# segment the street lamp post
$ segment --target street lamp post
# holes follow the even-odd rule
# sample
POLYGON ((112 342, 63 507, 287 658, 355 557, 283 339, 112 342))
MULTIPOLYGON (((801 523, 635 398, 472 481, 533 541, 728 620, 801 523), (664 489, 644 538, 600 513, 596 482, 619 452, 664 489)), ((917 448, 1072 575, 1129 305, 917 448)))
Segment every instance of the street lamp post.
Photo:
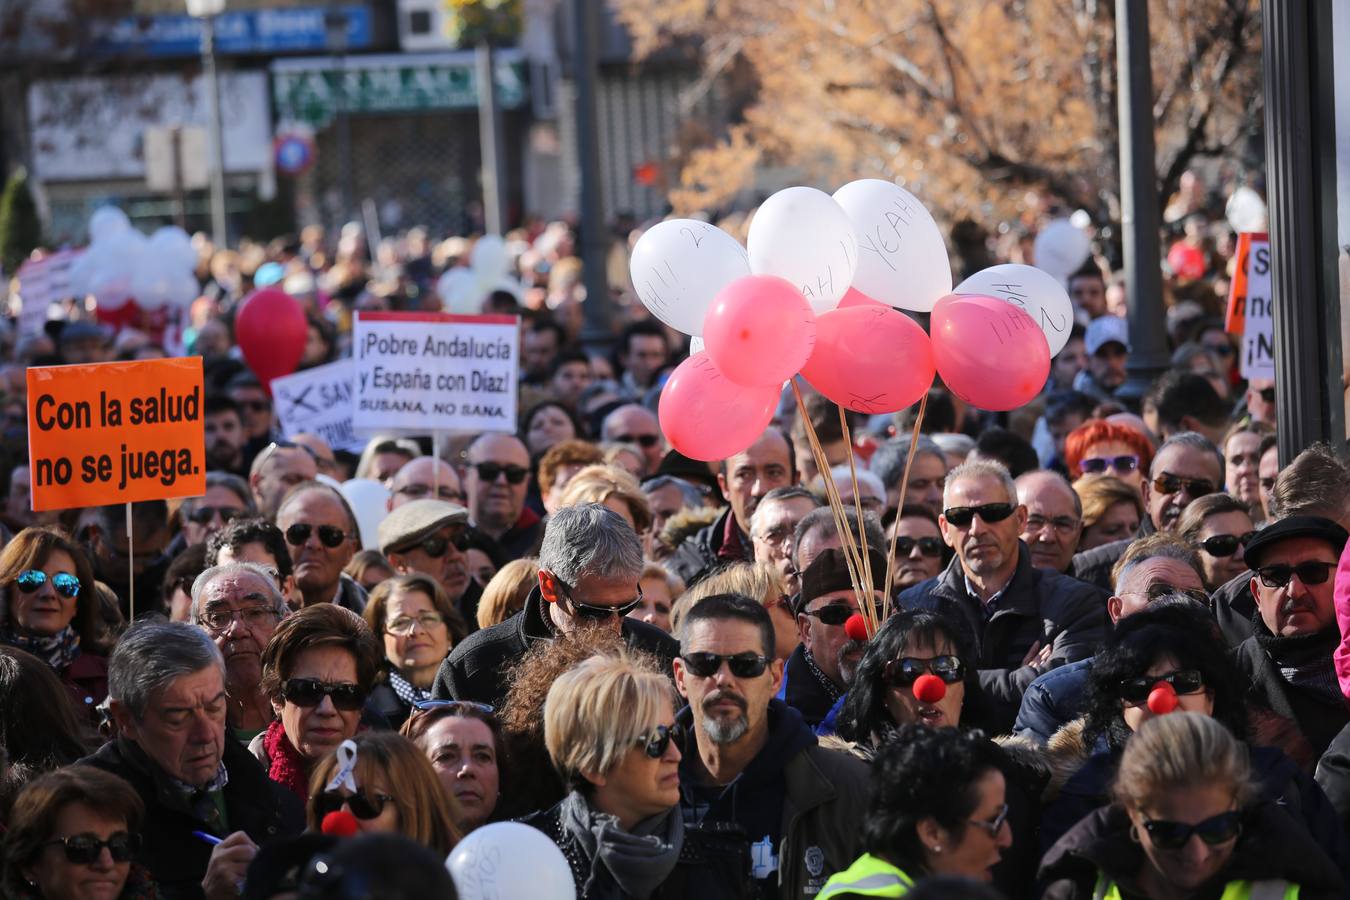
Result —
POLYGON ((348 21, 345 11, 333 7, 324 13, 324 20, 327 44, 336 59, 337 77, 337 89, 335 120, 339 159, 339 175, 343 208, 339 226, 355 215, 356 204, 354 200, 353 183, 351 132, 348 108, 349 101, 346 65, 348 45, 348 21))
POLYGON ((213 240, 218 249, 227 246, 228 239, 226 210, 225 177, 219 83, 215 50, 215 19, 225 10, 226 0, 186 0, 188 14, 202 21, 203 25, 201 51, 208 98, 211 164, 210 181, 210 200, 213 240))

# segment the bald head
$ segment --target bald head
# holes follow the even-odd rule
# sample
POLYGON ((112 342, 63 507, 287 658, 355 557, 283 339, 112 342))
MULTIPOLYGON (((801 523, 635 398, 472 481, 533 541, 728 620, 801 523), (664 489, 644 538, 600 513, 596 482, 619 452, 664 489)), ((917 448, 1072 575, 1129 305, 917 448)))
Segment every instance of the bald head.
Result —
POLYGON ((463 488, 458 475, 450 464, 434 456, 421 456, 410 461, 400 468, 391 480, 390 487, 391 494, 386 508, 390 511, 406 503, 419 499, 438 499, 457 504, 464 504, 463 488))
POLYGON ((635 404, 627 404, 617 408, 606 417, 602 425, 601 436, 603 441, 639 444, 643 453, 647 475, 656 472, 664 455, 665 444, 657 416, 645 407, 635 404))

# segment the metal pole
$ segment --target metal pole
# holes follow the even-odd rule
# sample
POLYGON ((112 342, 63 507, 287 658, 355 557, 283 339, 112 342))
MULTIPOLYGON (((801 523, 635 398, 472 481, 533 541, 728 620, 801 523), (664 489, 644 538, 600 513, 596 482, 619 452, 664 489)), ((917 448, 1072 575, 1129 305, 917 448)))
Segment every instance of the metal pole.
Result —
POLYGON ((598 7, 595 0, 570 0, 574 31, 573 75, 576 93, 575 109, 580 177, 580 209, 581 245, 586 293, 582 342, 588 345, 604 344, 612 340, 606 266, 608 239, 601 193, 596 92, 597 75, 598 7))
POLYGON ((505 232, 507 216, 503 178, 505 168, 502 157, 501 118, 496 96, 492 47, 486 41, 477 45, 475 52, 475 73, 477 90, 481 156, 482 160, 481 177, 485 233, 501 235, 505 232))
POLYGON ((1167 342, 1161 275, 1158 183, 1156 169, 1147 3, 1136 0, 1116 0, 1119 134, 1123 248, 1131 349, 1127 366, 1128 378, 1117 392, 1117 397, 1137 404, 1152 382, 1168 368, 1170 361, 1167 342))
POLYGON ((347 16, 341 9, 330 9, 325 14, 325 28, 330 47, 334 53, 337 72, 337 83, 335 123, 337 134, 339 162, 339 175, 343 208, 339 225, 343 224, 354 216, 352 155, 350 123, 348 109, 346 61, 347 41, 347 16))
POLYGON ((215 16, 206 16, 203 20, 202 43, 203 66, 208 96, 211 164, 210 193, 213 242, 218 249, 228 247, 228 226, 226 212, 226 193, 219 83, 215 51, 215 16))

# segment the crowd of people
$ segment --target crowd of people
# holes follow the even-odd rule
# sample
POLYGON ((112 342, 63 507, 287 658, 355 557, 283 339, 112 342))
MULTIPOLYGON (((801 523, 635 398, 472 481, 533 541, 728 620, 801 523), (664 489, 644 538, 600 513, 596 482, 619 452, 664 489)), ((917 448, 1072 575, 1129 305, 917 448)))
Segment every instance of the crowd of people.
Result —
POLYGON ((455 897, 443 862, 471 833, 508 820, 534 826, 558 847, 579 898, 1152 898, 1345 897, 1350 868, 1350 562, 1350 464, 1320 443, 1279 467, 1273 386, 1238 376, 1234 339, 1212 315, 1226 255, 1193 220, 1198 199, 1181 197, 1180 239, 1206 248, 1206 279, 1171 283, 1173 364, 1135 407, 1119 396, 1131 345, 1112 279, 1095 260, 1068 281, 1079 322, 1037 401, 1002 417, 980 412, 936 384, 919 410, 847 419, 807 384, 750 446, 722 461, 699 463, 670 448, 655 413, 663 379, 688 350, 685 340, 627 304, 610 353, 580 345, 582 288, 570 230, 557 224, 509 237, 522 290, 492 293, 483 308, 522 316, 518 432, 456 436, 435 454, 429 435, 378 435, 358 455, 308 434, 281 434, 270 395, 233 348, 230 315, 261 272, 305 304, 312 327, 304 367, 344 354, 353 309, 435 309, 434 277, 471 247, 410 233, 366 260, 357 229, 327 248, 322 232, 203 256, 203 295, 181 335, 81 318, 82 306, 14 344, 4 380, 9 473, 0 568, 0 819, 7 898, 455 897), (194 498, 103 507, 33 513, 25 449, 24 366, 142 358, 185 351, 204 357, 207 491, 194 498), (380 482, 388 499, 375 525, 360 522, 341 485, 354 477, 380 482))

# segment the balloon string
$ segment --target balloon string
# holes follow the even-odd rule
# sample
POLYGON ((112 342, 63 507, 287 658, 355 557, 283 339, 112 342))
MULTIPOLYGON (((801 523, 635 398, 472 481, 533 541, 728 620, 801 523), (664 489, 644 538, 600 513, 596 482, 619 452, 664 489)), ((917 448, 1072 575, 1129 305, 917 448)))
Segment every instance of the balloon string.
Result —
POLYGON ((859 597, 859 606, 869 624, 868 637, 872 637, 879 626, 875 613, 873 591, 875 587, 865 529, 853 442, 843 406, 837 406, 846 449, 852 484, 855 509, 858 525, 858 538, 865 577, 866 597, 859 597), (868 614, 869 609, 873 615, 868 614))
POLYGON ((892 592, 891 583, 895 557, 895 549, 898 537, 898 528, 903 509, 912 462, 914 458, 928 400, 928 392, 925 392, 921 400, 915 423, 913 427, 910 444, 902 477, 895 518, 892 527, 892 535, 888 552, 882 616, 884 620, 889 618, 892 592))

